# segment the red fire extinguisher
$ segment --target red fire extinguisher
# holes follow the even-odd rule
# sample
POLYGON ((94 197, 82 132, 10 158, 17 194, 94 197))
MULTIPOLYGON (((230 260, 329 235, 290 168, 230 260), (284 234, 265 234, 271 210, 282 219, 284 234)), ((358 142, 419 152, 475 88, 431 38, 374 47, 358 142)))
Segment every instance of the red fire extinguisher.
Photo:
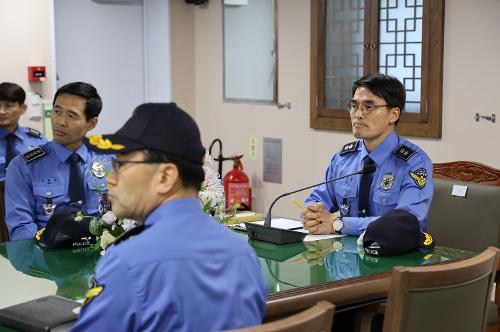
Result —
POLYGON ((224 188, 226 195, 226 206, 233 206, 237 204, 239 205, 238 210, 251 210, 252 208, 251 190, 248 176, 243 172, 243 166, 241 160, 242 155, 231 158, 234 162, 232 170, 227 173, 224 177, 224 188))

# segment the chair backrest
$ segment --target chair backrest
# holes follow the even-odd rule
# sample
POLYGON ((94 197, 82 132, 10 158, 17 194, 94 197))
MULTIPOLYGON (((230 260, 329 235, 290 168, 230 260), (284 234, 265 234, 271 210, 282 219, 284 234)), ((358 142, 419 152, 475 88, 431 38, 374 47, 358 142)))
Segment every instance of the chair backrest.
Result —
POLYGON ((453 161, 455 162, 435 163, 433 165, 433 178, 457 180, 500 186, 500 170, 477 162, 461 161, 453 161))
POLYGON ((228 331, 231 332, 283 332, 301 332, 305 331, 310 332, 330 332, 332 325, 335 306, 327 301, 321 301, 312 307, 294 315, 272 322, 264 324, 258 326, 228 331))
POLYGON ((490 246, 500 247, 500 170, 495 169, 481 164, 470 162, 449 162, 451 163, 434 164, 434 194, 428 217, 428 231, 435 239, 438 245, 480 252, 490 246), (451 196, 454 185, 467 186, 467 192, 465 197, 451 196))
POLYGON ((417 267, 396 267, 393 271, 384 322, 384 332, 449 331, 459 332, 482 331, 486 328, 487 309, 500 252, 498 248, 490 247, 480 254, 471 258, 452 263, 417 267))

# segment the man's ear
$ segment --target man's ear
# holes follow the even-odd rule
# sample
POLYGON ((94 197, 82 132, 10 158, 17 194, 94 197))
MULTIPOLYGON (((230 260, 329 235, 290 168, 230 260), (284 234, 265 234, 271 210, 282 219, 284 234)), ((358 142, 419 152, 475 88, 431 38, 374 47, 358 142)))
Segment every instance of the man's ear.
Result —
POLYGON ((90 131, 94 129, 97 125, 98 121, 98 117, 94 117, 90 119, 87 122, 87 131, 90 131))
POLYGON ((398 119, 400 118, 401 112, 400 108, 399 107, 395 107, 390 109, 391 118, 389 119, 389 123, 391 124, 395 124, 398 119))
POLYGON ((21 106, 22 111, 21 114, 24 114, 26 112, 27 108, 27 104, 24 104, 24 102, 21 106))
POLYGON ((156 188, 158 194, 166 194, 170 192, 180 181, 180 176, 178 168, 174 164, 170 163, 163 163, 158 167, 156 177, 157 175, 158 179, 156 186, 157 190, 156 188))

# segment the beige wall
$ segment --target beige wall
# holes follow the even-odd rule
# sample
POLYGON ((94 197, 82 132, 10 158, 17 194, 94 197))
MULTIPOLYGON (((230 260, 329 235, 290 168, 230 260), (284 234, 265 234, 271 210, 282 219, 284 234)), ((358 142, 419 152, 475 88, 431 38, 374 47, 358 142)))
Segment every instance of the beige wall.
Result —
POLYGON ((174 0, 170 1, 171 11, 170 20, 171 18, 171 42, 173 47, 171 51, 172 57, 172 99, 182 108, 194 116, 195 112, 194 103, 194 85, 195 81, 194 62, 195 55, 194 34, 195 29, 194 12, 194 5, 187 5, 184 1, 174 0))
MULTIPOLYGON (((53 87, 54 82, 51 50, 51 28, 50 7, 52 2, 48 0, 0 0, 0 82, 8 81, 16 83, 23 87, 26 92, 38 92, 44 100, 51 101, 54 92, 53 87), (29 84, 26 70, 28 65, 46 65, 47 81, 41 83, 29 84)), ((21 124, 42 130, 42 120, 30 121, 28 112, 21 117, 21 124)))
MULTIPOLYGON (((222 99, 222 16, 221 1, 210 1, 207 7, 196 7, 194 11, 194 45, 195 91, 193 96, 197 121, 200 125, 204 142, 207 147, 216 136, 223 140, 225 154, 240 153, 248 154, 248 138, 255 135, 258 140, 258 158, 254 162, 244 158, 245 169, 251 180, 257 198, 254 204, 256 210, 264 211, 274 197, 283 192, 321 180, 331 155, 344 144, 353 140, 349 133, 309 129, 309 0, 278 0, 279 14, 279 102, 291 102, 292 110, 279 110, 272 106, 234 103, 224 103, 222 99), (262 137, 283 138, 283 185, 262 182, 262 137)), ((500 2, 496 0, 469 1, 465 0, 446 1, 444 70, 443 135, 441 139, 409 138, 426 150, 434 162, 458 160, 474 160, 500 168, 500 149, 497 143, 500 139, 499 122, 494 124, 483 120, 477 124, 473 119, 476 111, 485 114, 500 113, 496 101, 497 79, 500 75, 500 67, 498 63, 500 21, 498 17, 500 2)), ((295 206, 285 200, 275 207, 275 214, 292 217, 297 215, 295 206)), ((190 60, 189 55, 179 63, 174 62, 174 68, 190 60)), ((226 163, 224 173, 229 170, 230 165, 226 163)), ((307 193, 296 196, 303 199, 307 193)), ((178 80, 174 75, 174 88, 178 80)))

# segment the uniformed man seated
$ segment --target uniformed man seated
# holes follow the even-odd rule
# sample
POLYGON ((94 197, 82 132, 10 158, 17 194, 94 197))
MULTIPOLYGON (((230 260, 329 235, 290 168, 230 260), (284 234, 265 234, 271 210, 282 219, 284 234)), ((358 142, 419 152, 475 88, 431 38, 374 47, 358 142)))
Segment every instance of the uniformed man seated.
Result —
POLYGON ((51 120, 54 139, 13 159, 7 169, 5 198, 6 208, 6 221, 9 231, 11 240, 27 239, 33 238, 38 231, 45 226, 48 220, 56 210, 73 209, 81 211, 85 214, 92 215, 98 213, 100 195, 107 191, 105 176, 105 168, 111 168, 110 156, 100 154, 88 150, 83 143, 83 139, 87 132, 95 128, 102 108, 102 101, 95 88, 89 84, 80 82, 66 84, 55 93, 51 120))
POLYGON ((359 140, 344 145, 332 158, 325 175, 326 180, 351 173, 371 164, 376 166, 375 173, 353 176, 317 187, 305 201, 306 208, 302 212, 304 226, 311 234, 322 234, 337 233, 356 236, 361 234, 371 222, 393 209, 402 209, 416 216, 421 230, 426 231, 427 216, 433 194, 432 161, 419 147, 396 134, 395 129, 405 105, 405 88, 399 80, 387 75, 375 74, 366 76, 354 82, 352 89, 352 98, 347 107, 351 119, 353 136, 359 140))
MULTIPOLYGON (((136 109, 131 119, 113 135, 100 137, 119 150, 113 162, 113 170, 108 177, 109 193, 113 212, 119 217, 131 218, 139 222, 140 226, 131 230, 109 247, 97 264, 95 276, 73 331, 218 331, 260 324, 264 311, 267 285, 254 251, 242 238, 203 213, 197 194, 204 179, 202 166, 205 150, 202 146, 198 127, 192 118, 173 103, 165 104, 143 104, 136 109)), ((88 142, 97 146, 106 146, 94 138, 88 142)))
POLYGON ((46 138, 37 130, 30 128, 22 127, 18 125, 19 120, 22 114, 26 112, 27 106, 25 103, 26 94, 22 87, 14 83, 4 82, 0 84, 0 242, 6 241, 8 238, 7 230, 4 221, 4 184, 6 169, 12 159, 18 155, 32 149, 37 146, 46 142, 46 138))
POLYGON ((20 117, 26 112, 27 108, 25 101, 26 95, 24 89, 15 83, 4 82, 0 84, 0 181, 4 181, 6 169, 12 159, 18 155, 47 142, 46 138, 38 131, 34 129, 20 126, 18 124, 20 117))

